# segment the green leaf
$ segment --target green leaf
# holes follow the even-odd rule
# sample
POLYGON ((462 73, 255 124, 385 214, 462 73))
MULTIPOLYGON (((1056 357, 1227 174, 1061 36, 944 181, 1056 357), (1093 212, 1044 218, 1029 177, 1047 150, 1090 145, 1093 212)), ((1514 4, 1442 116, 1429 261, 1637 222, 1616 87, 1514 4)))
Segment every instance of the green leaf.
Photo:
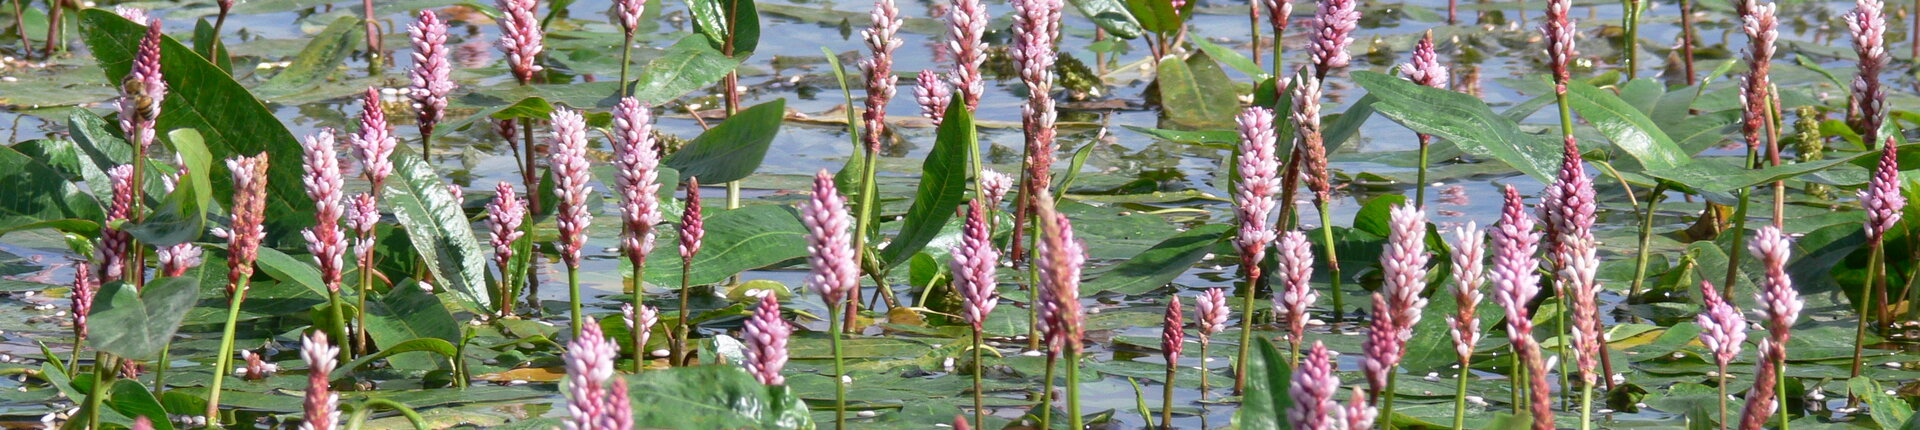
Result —
MULTIPOLYGON (((402 280, 392 290, 374 300, 368 300, 366 312, 368 333, 374 343, 396 347, 417 339, 429 338, 436 339, 452 344, 460 340, 460 327, 435 295, 425 292, 410 280, 402 280)), ((397 368, 416 370, 429 370, 437 368, 443 362, 415 355, 395 355, 388 360, 397 368)))
POLYGON ((429 352, 450 359, 455 359, 459 353, 455 345, 439 338, 417 338, 383 348, 376 353, 360 357, 338 368, 345 371, 331 376, 336 380, 348 377, 351 371, 358 369, 376 360, 410 352, 429 352))
POLYGON ((1662 170, 1651 170, 1643 173, 1659 179, 1671 182, 1698 193, 1707 192, 1728 192, 1757 185, 1795 177, 1806 173, 1820 171, 1847 163, 1873 152, 1859 152, 1846 157, 1764 167, 1760 169, 1749 169, 1738 163, 1715 158, 1702 159, 1674 168, 1662 170))
POLYGON ((1124 39, 1135 39, 1143 35, 1143 29, 1128 10, 1126 5, 1120 0, 1069 0, 1079 12, 1093 21, 1096 25, 1110 33, 1124 39))
POLYGON ((1292 427, 1285 415, 1292 404, 1289 394, 1291 371, 1288 356, 1282 353, 1265 337, 1256 337, 1256 347, 1247 365, 1247 389, 1243 398, 1242 407, 1234 417, 1237 428, 1244 430, 1288 430, 1292 427))
POLYGON ((1176 8, 1172 0, 1125 0, 1125 7, 1144 30, 1164 35, 1170 34, 1181 29, 1184 25, 1183 16, 1189 15, 1193 6, 1193 2, 1187 2, 1184 7, 1176 8))
POLYGON ((704 38, 698 35, 688 35, 669 47, 663 55, 650 62, 642 69, 632 96, 643 103, 658 104, 667 102, 716 82, 741 64, 741 59, 728 57, 704 42, 704 38))
MULTIPOLYGON (((1157 79, 1161 102, 1166 121, 1177 127, 1192 129, 1225 129, 1234 127, 1233 118, 1240 106, 1232 81, 1211 57, 1203 51, 1192 54, 1184 62, 1173 56, 1162 58, 1157 79)), ((1164 2, 1166 0, 1134 0, 1164 2)))
POLYGON ((1557 170, 1562 155, 1557 141, 1522 132, 1515 121, 1496 113, 1482 101, 1471 95, 1427 87, 1377 72, 1355 71, 1350 76, 1378 100, 1374 104, 1377 111, 1416 131, 1451 141, 1468 154, 1497 159, 1543 182, 1550 181, 1557 170))
POLYGON ((231 75, 232 71, 231 57, 226 46, 219 38, 212 24, 202 17, 195 23, 193 43, 195 52, 206 58, 213 59, 214 63, 223 71, 231 75))
POLYGON ((305 92, 328 82, 325 78, 335 74, 345 61, 364 40, 364 21, 360 16, 339 16, 318 33, 311 36, 307 45, 292 59, 284 70, 270 78, 255 89, 261 97, 271 99, 305 92))
POLYGON ((935 238, 954 215, 957 207, 964 201, 971 171, 969 150, 977 147, 977 135, 972 116, 963 103, 949 104, 945 119, 939 126, 935 145, 923 162, 921 180, 898 234, 881 252, 881 259, 890 267, 900 264, 935 238))
POLYGON ((1095 140, 1083 145, 1073 153, 1069 160, 1069 165, 1056 186, 1053 195, 1056 200, 1063 198, 1071 188, 1074 182, 1079 178, 1079 174, 1093 151, 1101 142, 1095 140))
POLYGON ((1203 38, 1192 38, 1192 43, 1210 56, 1217 59, 1229 67, 1249 76, 1258 78, 1266 75, 1267 71, 1263 69, 1246 56, 1232 49, 1218 45, 1203 38))
MULTIPOLYGON (((310 222, 312 201, 305 195, 301 180, 303 151, 294 135, 274 116, 274 112, 223 71, 187 47, 168 37, 162 43, 162 68, 166 82, 172 88, 164 102, 156 126, 158 130, 193 129, 203 133, 212 160, 266 152, 270 157, 266 229, 270 244, 283 235, 298 235, 299 228, 310 222)), ((85 41, 106 75, 106 82, 121 82, 129 72, 135 52, 146 29, 107 10, 88 9, 81 12, 85 41)), ((205 172, 215 189, 232 189, 231 179, 224 166, 216 165, 205 172)))
POLYGON ((1213 245, 1227 237, 1232 227, 1224 224, 1204 224, 1168 238, 1135 256, 1099 274, 1081 286, 1081 294, 1085 296, 1105 291, 1111 291, 1126 295, 1140 294, 1162 287, 1184 273, 1213 249, 1213 245))
MULTIPOLYGON (((192 241, 199 238, 205 229, 207 210, 215 205, 211 182, 205 174, 186 174, 185 178, 189 186, 178 187, 166 196, 158 207, 145 220, 121 228, 143 243, 158 246, 169 246, 192 241)), ((168 139, 185 165, 188 172, 212 172, 211 155, 205 146, 203 136, 193 129, 177 129, 167 133, 168 139)), ((148 164, 150 170, 154 164, 148 164)))
POLYGON ((1324 145, 1328 153, 1332 153, 1338 150, 1354 136, 1358 134, 1360 127, 1376 112, 1373 106, 1378 99, 1371 94, 1366 94, 1357 99, 1343 112, 1328 119, 1329 123, 1323 130, 1324 145))
POLYGON ((755 50, 760 37, 759 16, 753 0, 688 0, 687 8, 693 16, 695 26, 700 34, 705 35, 711 47, 724 53, 729 36, 729 29, 733 30, 733 52, 735 58, 743 58, 755 50))
MULTIPOLYGON (((716 283, 743 271, 761 268, 806 256, 806 232, 794 207, 773 205, 754 205, 731 210, 709 212, 705 222, 706 232, 700 252, 694 256, 689 280, 695 285, 716 283)), ((646 276, 649 282, 661 285, 679 285, 681 268, 676 264, 648 264, 646 276)), ((659 247, 648 257, 650 261, 678 261, 680 257, 672 246, 659 247)))
POLYGON ((459 202, 455 200, 433 167, 419 158, 409 146, 401 145, 392 154, 394 173, 386 183, 386 189, 381 200, 406 229, 408 238, 432 275, 437 286, 453 292, 473 310, 489 310, 494 302, 485 279, 489 250, 481 247, 459 202))
POLYGON ((1571 108, 1596 128, 1618 148, 1639 162, 1644 170, 1661 170, 1670 169, 1687 163, 1689 159, 1683 151, 1643 113, 1612 93, 1582 82, 1569 82, 1568 87, 1568 101, 1571 108))
POLYGON ((174 428, 166 410, 148 388, 136 380, 120 379, 115 381, 111 387, 111 393, 107 400, 108 407, 124 415, 131 417, 145 416, 150 420, 155 430, 170 430, 174 428))
POLYGON ((777 134, 784 119, 785 99, 778 99, 745 109, 703 133, 678 151, 663 160, 663 164, 680 171, 683 177, 700 179, 704 183, 716 184, 740 180, 752 174, 761 164, 773 139, 777 134))
POLYGON ((102 329, 89 331, 89 344, 101 351, 136 360, 152 360, 157 358, 163 347, 167 345, 198 298, 198 283, 196 279, 183 277, 172 277, 150 281, 140 290, 127 283, 117 282, 102 287, 95 306, 88 315, 89 325, 102 329))
POLYGON ((103 220, 105 215, 100 203, 51 167, 15 150, 11 147, 0 147, 0 181, 4 181, 8 186, 7 198, 0 200, 0 236, 12 231, 48 227, 92 235, 99 227, 95 220, 103 220))
POLYGON ((321 275, 315 266, 271 247, 261 247, 256 258, 256 266, 264 273, 281 282, 294 284, 302 286, 322 296, 328 296, 330 291, 322 280, 321 275))
POLYGON ((757 429, 812 429, 814 425, 806 405, 785 386, 764 386, 739 367, 730 365, 708 365, 649 371, 627 378, 634 407, 633 424, 637 428, 684 429, 752 428, 757 429))

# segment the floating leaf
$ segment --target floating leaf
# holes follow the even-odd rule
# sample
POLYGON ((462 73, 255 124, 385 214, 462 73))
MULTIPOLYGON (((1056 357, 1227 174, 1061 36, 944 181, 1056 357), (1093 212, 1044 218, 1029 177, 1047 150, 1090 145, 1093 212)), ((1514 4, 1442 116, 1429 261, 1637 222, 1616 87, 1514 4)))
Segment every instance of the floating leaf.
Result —
POLYGON ((785 386, 764 386, 739 367, 731 365, 709 365, 649 371, 627 378, 634 407, 633 425, 638 428, 689 429, 747 428, 766 429, 812 429, 814 425, 806 405, 785 386))
MULTIPOLYGON (((806 256, 805 227, 800 223, 799 214, 792 206, 756 205, 729 210, 709 212, 704 221, 707 233, 700 251, 694 257, 689 280, 696 285, 718 283, 735 274, 806 256)), ((677 264, 648 264, 646 277, 650 283, 662 285, 679 285, 681 267, 677 264)), ((679 261, 677 250, 670 246, 662 246, 649 256, 649 261, 679 261)))
POLYGON ((1143 34, 1143 30, 1122 0, 1069 0, 1083 16, 1087 17, 1101 28, 1114 35, 1124 39, 1137 39, 1143 34))
MULTIPOLYGON (((1162 58, 1157 79, 1161 102, 1166 120, 1173 126, 1191 129, 1228 129, 1235 126, 1233 119, 1240 107, 1238 98, 1231 80, 1212 58, 1203 51, 1194 53, 1183 61, 1173 56, 1162 58)), ((1166 0, 1134 0, 1162 2, 1166 0)))
POLYGON ((263 97, 269 99, 292 95, 311 90, 324 83, 324 79, 334 74, 364 41, 364 19, 356 16, 339 16, 318 33, 311 36, 307 45, 291 59, 286 68, 254 89, 263 97))
POLYGON ((1121 294, 1141 294, 1163 286, 1184 273, 1213 249, 1214 245, 1227 237, 1232 227, 1224 224, 1206 224, 1188 230, 1164 240, 1150 248, 1102 273, 1082 285, 1081 295, 1090 295, 1109 290, 1121 294))
MULTIPOLYGON (((424 291, 412 280, 402 280, 387 293, 366 302, 366 330, 373 343, 395 347, 420 339, 437 339, 450 344, 460 341, 460 327, 435 295, 424 291)), ((388 359, 396 368, 419 370, 429 370, 437 368, 443 361, 424 358, 418 354, 393 356, 388 359)))
POLYGON ((730 58, 706 44, 700 35, 688 35, 669 47, 663 55, 649 63, 642 69, 632 96, 643 103, 654 104, 664 103, 716 82, 741 64, 741 58, 730 58))

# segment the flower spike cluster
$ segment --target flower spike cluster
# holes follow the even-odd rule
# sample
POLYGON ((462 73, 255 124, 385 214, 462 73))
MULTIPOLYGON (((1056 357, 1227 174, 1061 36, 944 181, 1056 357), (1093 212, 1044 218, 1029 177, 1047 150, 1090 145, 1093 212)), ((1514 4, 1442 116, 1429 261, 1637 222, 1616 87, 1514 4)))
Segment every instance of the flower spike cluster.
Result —
POLYGON ((948 44, 955 57, 956 66, 951 77, 953 90, 962 94, 969 112, 976 109, 985 90, 984 78, 980 69, 986 58, 987 46, 983 40, 988 21, 987 10, 982 0, 953 0, 952 7, 947 13, 949 21, 948 44))
POLYGON ((622 196, 621 214, 625 226, 622 246, 627 252, 632 263, 638 268, 655 246, 654 227, 663 221, 658 199, 660 158, 653 134, 653 119, 649 107, 628 96, 619 102, 614 111, 613 149, 615 153, 614 162, 618 191, 622 196))
POLYGON ((1042 305, 1040 311, 1051 354, 1079 353, 1083 346, 1085 316, 1079 301, 1079 290, 1081 270, 1086 260, 1084 245, 1075 238, 1071 223, 1065 215, 1056 211, 1047 192, 1043 190, 1037 196, 1037 212, 1042 233, 1036 245, 1037 265, 1039 273, 1039 295, 1042 305))
POLYGON ((100 285, 93 276, 92 267, 88 262, 83 260, 75 263, 74 279, 70 296, 70 304, 75 333, 78 339, 84 339, 88 332, 88 323, 87 319, 100 285))
POLYGON ((1057 148, 1056 137, 1057 110, 1052 96, 1054 69, 1058 54, 1053 43, 1057 41, 1063 5, 1063 0, 1014 0, 1013 5, 1015 13, 1013 27, 1014 41, 1009 53, 1028 92, 1027 102, 1022 107, 1022 122, 1025 141, 1026 190, 1023 195, 1032 196, 1051 187, 1051 168, 1057 148))
POLYGON ((449 95, 456 85, 450 78, 452 66, 446 46, 447 26, 432 10, 421 11, 418 21, 409 27, 408 32, 414 51, 412 55, 414 66, 409 73, 410 83, 409 96, 418 110, 417 117, 420 131, 423 136, 431 136, 436 126, 444 117, 449 95))
POLYGON ((1451 292, 1457 305, 1455 314, 1446 317, 1456 352, 1462 363, 1468 362, 1482 337, 1477 309, 1484 297, 1479 288, 1485 279, 1486 272, 1484 265, 1485 250, 1483 234, 1473 222, 1454 229, 1454 249, 1451 255, 1451 269, 1455 280, 1451 292))
POLYGON ((802 221, 807 230, 809 275, 806 279, 806 286, 826 300, 830 306, 836 306, 857 290, 859 270, 855 252, 852 246, 852 220, 848 213, 845 199, 837 192, 831 173, 823 169, 815 175, 812 195, 801 207, 802 221))
POLYGON ((1272 111, 1261 107, 1249 107, 1236 116, 1240 138, 1236 156, 1238 171, 1234 199, 1238 232, 1234 239, 1241 256, 1241 264, 1250 279, 1259 277, 1259 268, 1267 247, 1276 237, 1276 232, 1269 219, 1271 211, 1276 207, 1276 197, 1281 186, 1272 111))
MULTIPOLYGON (((1530 387, 1529 411, 1535 416, 1551 416, 1551 390, 1544 358, 1540 354, 1539 344, 1532 337, 1531 311, 1526 307, 1540 291, 1538 278, 1535 272, 1539 265, 1536 255, 1541 233, 1534 231, 1534 219, 1526 213, 1524 202, 1517 189, 1508 184, 1504 190, 1505 201, 1499 223, 1491 233, 1491 244, 1494 249, 1493 264, 1488 277, 1493 286, 1495 302, 1504 308, 1508 335, 1512 340, 1517 360, 1527 366, 1528 374, 1538 376, 1529 379, 1530 387)), ((1551 420, 1535 420, 1533 430, 1551 430, 1553 426, 1551 420)))
POLYGON ((1901 219, 1903 210, 1907 202, 1900 189, 1902 180, 1898 170, 1898 150, 1892 138, 1888 137, 1881 146, 1881 155, 1874 173, 1866 189, 1859 191, 1859 199, 1867 217, 1866 229, 1871 241, 1878 242, 1901 219))
POLYGON ((264 236, 263 222, 265 209, 268 162, 267 154, 262 153, 251 156, 242 156, 227 160, 227 164, 232 173, 234 193, 232 205, 232 224, 229 236, 229 278, 228 293, 230 297, 234 296, 240 281, 251 277, 254 271, 253 263, 264 236))
POLYGON ((781 319, 777 295, 769 290, 761 299, 743 328, 743 335, 746 345, 744 352, 744 363, 749 373, 755 376, 761 384, 772 386, 784 385, 785 380, 782 371, 788 359, 787 343, 792 329, 785 320, 781 319))
MULTIPOLYGON (((133 239, 129 233, 118 228, 107 226, 101 229, 100 245, 97 250, 102 262, 102 282, 111 282, 121 280, 125 274, 129 249, 132 245, 133 239)), ((108 173, 112 195, 105 218, 108 224, 118 221, 129 220, 135 195, 132 183, 133 175, 133 164, 123 164, 108 169, 108 173)))
MULTIPOLYGON (((1320 114, 1321 110, 1322 79, 1307 73, 1299 73, 1293 98, 1293 109, 1291 114, 1298 130, 1295 140, 1296 148, 1295 153, 1301 160, 1299 167, 1302 178, 1306 181, 1307 188, 1314 192, 1317 205, 1331 202, 1331 185, 1328 170, 1327 152, 1321 132, 1320 114)), ((1288 204, 1293 202, 1282 202, 1288 204)))
POLYGON ((1280 237, 1277 247, 1278 269, 1272 282, 1281 288, 1273 296, 1273 306, 1285 316, 1288 329, 1288 339, 1296 350, 1300 348, 1309 314, 1309 309, 1318 298, 1318 293, 1311 287, 1314 259, 1310 243, 1304 233, 1297 231, 1288 231, 1280 237))
POLYGON ((866 108, 862 115, 866 132, 863 136, 869 154, 878 154, 882 136, 886 128, 885 122, 887 105, 896 94, 897 77, 893 72, 893 52, 905 42, 896 35, 904 21, 899 15, 899 11, 892 0, 875 0, 874 8, 870 14, 871 28, 862 31, 862 35, 872 56, 859 64, 867 75, 867 89, 866 108))
POLYGON ((392 135, 378 89, 370 87, 364 93, 361 101, 363 109, 360 120, 360 129, 349 137, 349 142, 356 156, 362 164, 363 173, 368 181, 372 183, 376 194, 393 170, 391 157, 396 145, 396 140, 392 135))
POLYGON ((980 171, 979 181, 983 189, 982 194, 985 199, 984 205, 988 209, 999 207, 1004 198, 1013 187, 1015 183, 1015 179, 1009 175, 992 170, 988 169, 980 171))
POLYGON ((563 426, 568 430, 627 430, 632 428, 632 414, 626 385, 623 380, 614 374, 614 361, 618 354, 618 347, 603 335, 598 324, 584 324, 580 335, 568 343, 564 356, 567 378, 569 419, 563 426))
MULTIPOLYGON (((635 344, 645 346, 651 337, 653 329, 659 322, 659 311, 657 307, 643 305, 637 310, 630 304, 623 304, 622 310, 624 323, 630 332, 636 333, 637 339, 635 344)), ((647 356, 647 351, 635 351, 636 357, 643 357, 647 356)))
POLYGON ((1758 0, 1742 0, 1749 3, 1747 12, 1742 18, 1743 22, 1742 29, 1751 42, 1748 54, 1748 74, 1742 78, 1741 95, 1744 103, 1742 133, 1750 148, 1758 148, 1764 137, 1766 123, 1772 103, 1771 88, 1773 84, 1769 77, 1770 65, 1776 50, 1775 42, 1778 36, 1775 4, 1758 0))
POLYGON ((1565 93, 1565 86, 1570 78, 1570 63, 1572 58, 1578 55, 1575 45, 1577 35, 1576 24, 1570 15, 1573 0, 1549 0, 1544 21, 1541 30, 1548 44, 1546 52, 1558 91, 1565 93))
POLYGON ((539 0, 496 0, 495 6, 502 13, 499 22, 502 36, 499 42, 499 49, 506 55, 511 71, 521 85, 526 85, 532 83, 534 76, 543 69, 538 63, 538 58, 544 48, 544 35, 540 19, 535 12, 539 0))
POLYGON ((119 117, 122 128, 131 142, 144 151, 154 143, 156 135, 155 125, 169 88, 164 79, 161 64, 161 22, 153 19, 137 49, 132 68, 121 83, 119 105, 119 117))
POLYGON ((701 194, 701 187, 697 177, 689 177, 686 185, 684 206, 680 228, 680 234, 678 246, 680 254, 685 262, 691 262, 701 247, 705 233, 701 194))
POLYGON ((345 234, 341 229, 340 223, 345 208, 342 194, 344 183, 336 152, 334 132, 329 129, 322 129, 316 134, 308 136, 302 140, 304 174, 302 180, 307 194, 314 202, 315 225, 303 232, 309 251, 317 261, 323 284, 332 292, 339 292, 344 265, 344 256, 347 244, 345 234))
POLYGON ((1890 59, 1886 49, 1885 34, 1887 25, 1884 13, 1884 0, 1856 0, 1855 9, 1844 17, 1850 32, 1858 63, 1858 72, 1851 83, 1850 110, 1859 115, 1858 127, 1865 142, 1880 142, 1879 130, 1886 116, 1885 103, 1887 92, 1881 83, 1880 74, 1890 59))
POLYGON ((992 242, 987 221, 988 210, 978 198, 970 201, 965 210, 965 221, 960 242, 952 250, 951 271, 953 275, 953 288, 960 292, 965 302, 963 313, 965 320, 977 330, 981 329, 987 317, 997 305, 998 299, 997 283, 994 276, 1000 254, 992 242))
POLYGON ((1756 298, 1768 335, 1760 341, 1759 350, 1760 357, 1757 361, 1753 388, 1748 393, 1739 428, 1759 428, 1769 420, 1778 406, 1776 395, 1779 390, 1777 380, 1786 359, 1786 345, 1791 337, 1791 328, 1804 305, 1785 270, 1791 252, 1791 245, 1785 234, 1771 225, 1762 228, 1748 249, 1765 269, 1765 276, 1756 298))
POLYGON ((304 421, 300 426, 300 430, 330 430, 339 428, 341 422, 338 407, 338 394, 330 391, 331 372, 336 368, 339 348, 331 344, 324 332, 317 330, 302 338, 301 356, 309 366, 308 385, 304 399, 304 421))
POLYGON ((1351 57, 1347 50, 1353 41, 1352 34, 1355 30, 1361 15, 1357 8, 1357 0, 1325 0, 1320 3, 1315 15, 1315 19, 1310 28, 1310 40, 1307 49, 1313 65, 1315 78, 1324 78, 1334 69, 1346 67, 1350 63, 1351 57))
POLYGON ((586 206, 590 175, 586 152, 587 140, 585 119, 578 111, 562 108, 552 113, 551 157, 549 161, 553 175, 559 207, 556 217, 563 249, 562 259, 569 268, 579 268, 586 239, 586 231, 592 220, 586 206))
POLYGON ((1183 309, 1178 295, 1171 297, 1164 314, 1161 341, 1161 348, 1163 356, 1169 366, 1176 366, 1183 350, 1185 339, 1184 325, 1182 313, 1183 309))
POLYGON ((1432 31, 1429 31, 1416 43, 1409 62, 1400 66, 1400 71, 1410 81, 1427 87, 1445 89, 1448 85, 1449 70, 1440 60, 1433 41, 1432 31))
POLYGON ((615 9, 620 25, 627 36, 632 36, 636 32, 638 28, 648 2, 647 0, 618 0, 614 2, 615 9))
POLYGON ((1722 297, 1721 293, 1710 282, 1702 281, 1701 290, 1704 304, 1702 312, 1696 316, 1696 323, 1702 328, 1700 340, 1712 354, 1717 365, 1724 369, 1740 353, 1747 336, 1747 323, 1732 303, 1722 297))
POLYGON ((1289 389, 1290 397, 1293 403, 1286 413, 1293 429, 1308 430, 1333 429, 1336 425, 1333 417, 1340 407, 1334 398, 1340 386, 1333 355, 1321 342, 1317 341, 1306 352, 1294 372, 1289 389))
POLYGON ((916 78, 915 99, 921 109, 921 115, 932 120, 936 124, 941 123, 952 99, 952 86, 934 70, 921 70, 916 78))
POLYGON ((363 192, 354 195, 348 203, 346 216, 349 227, 355 231, 355 257, 365 264, 373 249, 373 234, 380 217, 375 198, 371 194, 363 192))
POLYGON ((504 181, 497 183, 495 198, 486 205, 490 238, 489 243, 494 251, 494 261, 498 266, 503 278, 511 271, 510 262, 515 253, 514 244, 526 233, 520 229, 525 216, 525 203, 517 196, 513 187, 510 183, 504 181))
POLYGON ((1279 39, 1283 37, 1288 27, 1293 10, 1293 6, 1291 0, 1260 0, 1264 5, 1268 12, 1268 19, 1273 31, 1274 39, 1279 39))

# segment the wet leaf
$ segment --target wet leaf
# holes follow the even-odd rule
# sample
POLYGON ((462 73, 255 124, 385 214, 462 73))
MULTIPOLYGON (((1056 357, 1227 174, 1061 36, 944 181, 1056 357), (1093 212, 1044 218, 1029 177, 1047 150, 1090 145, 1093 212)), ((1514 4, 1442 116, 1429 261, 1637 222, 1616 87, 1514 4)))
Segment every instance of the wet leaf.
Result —
POLYGON ((335 74, 348 57, 361 45, 364 38, 364 19, 354 16, 340 16, 334 20, 323 30, 311 36, 305 48, 292 58, 286 68, 254 89, 263 98, 272 99, 308 91, 321 84, 325 78, 335 74))
POLYGON ((1356 70, 1351 77, 1377 99, 1373 106, 1377 111, 1412 129, 1451 141, 1468 154, 1497 159, 1543 182, 1551 180, 1561 158, 1560 144, 1556 141, 1522 132, 1514 120, 1497 114, 1484 102, 1470 95, 1426 87, 1384 74, 1356 70))
MULTIPOLYGON (((450 345, 460 341, 460 327, 437 297, 420 289, 414 281, 406 280, 394 286, 392 290, 366 303, 366 329, 372 343, 396 348, 416 339, 436 339, 450 345)), ((425 357, 420 354, 391 356, 388 361, 396 368, 415 370, 433 370, 446 362, 440 359, 425 357)), ((412 347, 434 346, 417 344, 412 347)), ((431 349, 417 349, 424 352, 431 349)))
MULTIPOLYGON (((800 222, 798 212, 791 206, 758 205, 729 210, 709 212, 704 221, 707 232, 700 252, 694 256, 690 281, 696 285, 718 283, 735 274, 748 270, 761 268, 806 256, 805 228, 800 222)), ((679 285, 681 267, 677 264, 648 264, 645 275, 649 283, 661 285, 679 285)), ((649 261, 663 262, 679 260, 678 250, 671 246, 660 246, 649 257, 649 261)))
POLYGON ((1087 17, 1103 30, 1124 39, 1136 39, 1142 35, 1143 30, 1122 0, 1069 0, 1083 16, 1087 17))
POLYGON ((99 202, 52 168, 8 147, 0 147, 0 179, 9 184, 8 198, 0 199, 0 235, 15 231, 40 228, 50 228, 92 234, 100 228, 98 221, 106 216, 99 202))
POLYGON ((645 372, 627 379, 634 412, 633 423, 636 428, 686 429, 747 428, 770 429, 811 429, 814 425, 806 404, 802 402, 785 386, 768 387, 760 384, 740 367, 728 365, 707 365, 645 372))
POLYGON ((1685 153, 1643 113, 1612 93, 1582 82, 1570 82, 1568 86, 1568 101, 1571 108, 1608 138, 1616 147, 1639 162, 1641 169, 1652 171, 1670 169, 1687 163, 1689 159, 1685 153))
POLYGON ((729 45, 728 40, 732 39, 731 47, 736 57, 745 57, 755 51, 760 37, 760 19, 753 0, 687 0, 687 8, 693 17, 693 21, 698 32, 705 36, 711 47, 724 53, 729 45))
POLYGON ((700 35, 688 35, 667 49, 665 53, 642 68, 632 95, 642 103, 653 104, 663 104, 718 81, 741 64, 741 58, 730 58, 708 45, 700 35))
POLYGON ((489 286, 486 282, 486 267, 490 250, 481 247, 459 201, 455 200, 434 167, 417 156, 410 147, 401 144, 391 156, 394 172, 387 181, 381 201, 407 231, 407 236, 437 286, 452 292, 471 310, 491 310, 494 303, 489 286))

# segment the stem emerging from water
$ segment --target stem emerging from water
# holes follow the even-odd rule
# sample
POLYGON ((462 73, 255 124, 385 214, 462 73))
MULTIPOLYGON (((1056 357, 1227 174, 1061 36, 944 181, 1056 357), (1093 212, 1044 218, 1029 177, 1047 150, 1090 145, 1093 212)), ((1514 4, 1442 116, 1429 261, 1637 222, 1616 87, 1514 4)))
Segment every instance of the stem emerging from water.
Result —
POLYGON ((833 353, 835 394, 835 421, 837 430, 847 429, 845 421, 846 379, 842 357, 841 340, 841 320, 834 317, 840 314, 840 310, 844 307, 842 303, 834 303, 829 306, 830 310, 828 319, 830 327, 828 332, 833 353))
POLYGON ((209 426, 218 426, 219 420, 219 401, 224 378, 229 372, 239 313, 247 291, 248 280, 243 278, 238 281, 229 305, 228 315, 219 346, 215 351, 217 355, 210 384, 205 415, 209 426))

